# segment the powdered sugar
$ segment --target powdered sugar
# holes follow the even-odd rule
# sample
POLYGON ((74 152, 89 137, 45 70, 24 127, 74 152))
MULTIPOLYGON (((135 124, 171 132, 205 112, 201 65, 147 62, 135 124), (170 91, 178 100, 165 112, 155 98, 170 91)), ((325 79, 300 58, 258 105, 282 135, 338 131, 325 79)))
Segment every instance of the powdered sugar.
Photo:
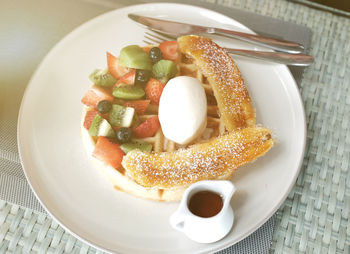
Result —
POLYGON ((250 98, 239 70, 233 60, 228 54, 226 50, 220 47, 212 41, 210 39, 198 36, 186 36, 179 38, 179 48, 194 58, 199 68, 207 78, 213 89, 214 94, 218 103, 221 117, 229 131, 239 128, 250 126, 250 123, 254 123, 254 111, 251 105, 250 98))
POLYGON ((221 179, 219 178, 230 176, 236 168, 249 162, 255 159, 266 152, 272 146, 273 142, 268 130, 260 127, 246 128, 239 131, 215 138, 205 143, 194 145, 186 149, 181 149, 175 152, 157 153, 145 153, 138 151, 129 152, 123 160, 123 166, 136 182, 146 187, 156 187, 167 188, 188 185, 197 181, 205 179, 221 179))

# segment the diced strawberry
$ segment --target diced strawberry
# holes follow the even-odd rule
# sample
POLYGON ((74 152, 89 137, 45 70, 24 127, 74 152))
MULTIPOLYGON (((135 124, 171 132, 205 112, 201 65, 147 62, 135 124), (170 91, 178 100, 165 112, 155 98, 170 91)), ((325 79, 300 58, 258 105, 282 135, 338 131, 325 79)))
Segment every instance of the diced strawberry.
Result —
POLYGON ((153 78, 150 78, 145 87, 145 91, 147 98, 149 98, 153 104, 154 104, 158 105, 162 93, 165 86, 164 84, 157 80, 153 78))
POLYGON ((86 129, 89 130, 90 127, 94 118, 98 112, 99 111, 93 110, 89 110, 88 112, 87 110, 84 120, 84 124, 83 124, 86 129))
POLYGON ((178 46, 177 41, 165 41, 160 44, 159 47, 162 53, 163 59, 172 60, 172 61, 176 61, 178 57, 178 52, 177 50, 178 46))
POLYGON ((107 100, 111 102, 113 102, 114 98, 112 94, 109 91, 95 85, 93 85, 86 93, 82 99, 81 102, 87 106, 90 107, 96 108, 98 103, 99 102, 103 100, 107 100))
POLYGON ((116 78, 120 78, 121 77, 127 73, 129 72, 129 68, 121 66, 119 63, 119 59, 111 54, 112 53, 107 52, 107 63, 109 72, 116 78))
POLYGON ((125 102, 123 106, 127 107, 131 107, 135 109, 136 113, 140 114, 144 114, 146 110, 150 103, 150 100, 138 100, 136 101, 129 101, 125 102))
POLYGON ((134 133, 137 137, 142 138, 150 137, 154 136, 160 127, 160 123, 157 115, 153 117, 148 119, 141 124, 133 130, 134 133))
POLYGON ((114 131, 117 131, 122 127, 118 126, 112 126, 112 127, 114 131))
POLYGON ((122 76, 117 82, 114 86, 118 86, 120 84, 134 85, 136 73, 136 70, 131 70, 131 71, 122 76))
POLYGON ((102 136, 99 136, 96 143, 95 148, 93 152, 93 156, 98 159, 115 168, 117 168, 121 166, 121 164, 124 154, 125 153, 121 150, 120 145, 112 142, 107 138, 102 136))

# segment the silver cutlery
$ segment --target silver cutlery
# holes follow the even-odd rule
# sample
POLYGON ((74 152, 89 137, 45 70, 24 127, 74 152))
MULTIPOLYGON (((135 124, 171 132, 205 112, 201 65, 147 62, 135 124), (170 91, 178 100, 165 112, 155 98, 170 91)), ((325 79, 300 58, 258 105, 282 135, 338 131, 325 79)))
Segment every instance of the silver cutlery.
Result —
POLYGON ((194 34, 210 34, 219 35, 236 39, 262 46, 263 46, 279 51, 290 53, 301 53, 304 51, 304 47, 301 44, 294 42, 282 40, 275 38, 263 36, 240 32, 232 30, 224 29, 220 28, 208 27, 177 22, 147 17, 135 14, 128 14, 129 18, 147 27, 152 30, 171 35, 178 37, 183 35, 194 34))
MULTIPOLYGON (((275 62, 288 65, 299 66, 307 66, 313 63, 314 59, 312 56, 304 54, 292 54, 280 52, 259 51, 251 50, 238 49, 228 48, 224 48, 229 52, 227 53, 244 56, 272 62, 275 62)), ((158 44, 164 41, 169 40, 176 40, 176 37, 166 35, 159 33, 154 34, 155 32, 151 33, 146 31, 143 42, 150 45, 155 43, 158 44)))

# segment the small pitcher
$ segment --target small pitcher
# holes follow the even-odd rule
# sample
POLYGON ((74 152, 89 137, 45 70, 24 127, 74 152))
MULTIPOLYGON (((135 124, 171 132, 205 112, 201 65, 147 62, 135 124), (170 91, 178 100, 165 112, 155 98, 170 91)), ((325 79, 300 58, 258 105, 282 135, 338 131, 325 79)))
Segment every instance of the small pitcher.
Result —
POLYGON ((193 241, 204 243, 211 243, 221 239, 227 235, 233 225, 234 217, 233 211, 230 205, 230 201, 236 189, 232 182, 223 180, 211 180, 209 181, 199 181, 190 186, 184 193, 182 199, 178 208, 170 218, 170 223, 173 228, 182 232, 193 241), (207 193, 211 191, 210 195, 217 194, 222 198, 222 207, 218 211, 218 213, 210 217, 202 217, 192 213, 190 209, 194 209, 190 207, 193 202, 191 198, 195 199, 195 194, 199 195, 207 193))

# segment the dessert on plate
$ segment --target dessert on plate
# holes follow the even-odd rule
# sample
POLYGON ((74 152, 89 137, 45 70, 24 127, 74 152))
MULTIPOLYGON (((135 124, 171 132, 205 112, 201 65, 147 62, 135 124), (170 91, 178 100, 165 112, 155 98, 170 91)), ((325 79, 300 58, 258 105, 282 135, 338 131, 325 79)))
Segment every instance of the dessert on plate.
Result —
POLYGON ((238 68, 227 52, 211 40, 200 36, 189 35, 181 37, 176 41, 168 41, 157 45, 142 47, 135 45, 125 46, 117 57, 107 52, 107 70, 94 70, 90 77, 93 84, 81 100, 84 105, 81 127, 84 144, 94 163, 111 182, 115 188, 139 197, 162 201, 173 201, 180 200, 183 192, 192 183, 202 180, 229 179, 237 168, 250 162, 263 155, 272 147, 274 142, 268 129, 255 125, 255 114, 250 97, 238 68))

